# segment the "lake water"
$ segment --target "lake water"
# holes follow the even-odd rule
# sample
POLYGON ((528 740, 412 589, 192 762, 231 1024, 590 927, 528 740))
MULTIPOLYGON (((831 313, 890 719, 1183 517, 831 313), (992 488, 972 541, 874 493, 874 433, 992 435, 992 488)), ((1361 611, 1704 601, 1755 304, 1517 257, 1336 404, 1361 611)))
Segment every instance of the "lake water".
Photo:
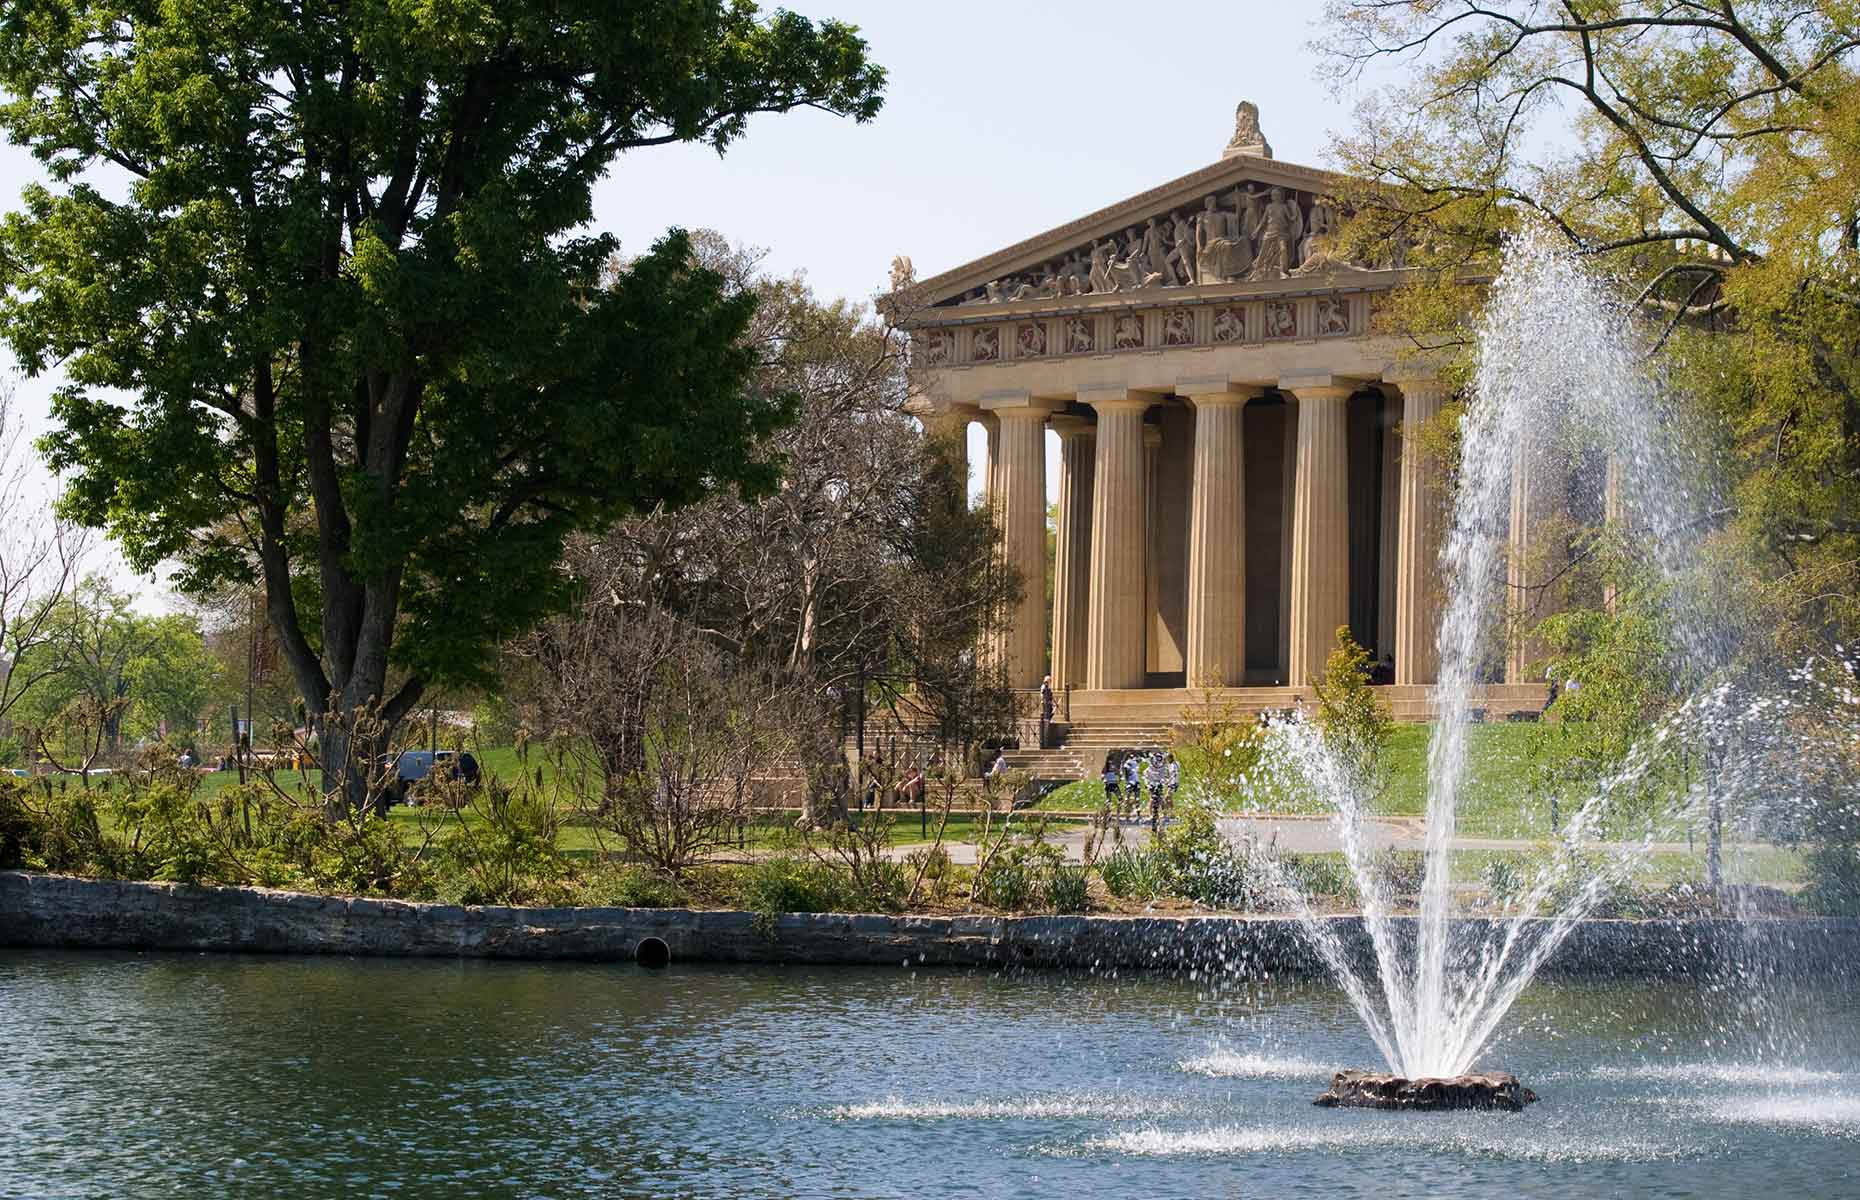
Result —
POLYGON ((1860 1002, 1838 988, 1787 995, 1774 1019, 1706 989, 1539 985, 1526 994, 1489 1065, 1513 1069, 1544 1098, 1525 1114, 1395 1114, 1314 1109, 1309 1102, 1335 1067, 1380 1065, 1339 995, 1321 989, 1049 974, 1011 976, 902 969, 639 967, 0 951, 0 1196, 944 1197, 1039 1196, 1827 1196, 1860 1195, 1860 1002))

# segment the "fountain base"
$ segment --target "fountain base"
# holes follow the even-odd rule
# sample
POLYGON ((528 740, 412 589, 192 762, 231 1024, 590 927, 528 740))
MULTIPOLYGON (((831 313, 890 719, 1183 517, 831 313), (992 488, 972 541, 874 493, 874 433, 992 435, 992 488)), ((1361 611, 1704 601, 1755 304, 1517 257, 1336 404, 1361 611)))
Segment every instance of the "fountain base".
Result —
POLYGON ((1521 1085, 1516 1076, 1505 1072, 1488 1072, 1454 1077, 1409 1079, 1390 1074, 1353 1070, 1336 1072, 1327 1091, 1313 1102, 1320 1106, 1432 1111, 1468 1109, 1518 1111, 1539 1099, 1533 1091, 1521 1085))

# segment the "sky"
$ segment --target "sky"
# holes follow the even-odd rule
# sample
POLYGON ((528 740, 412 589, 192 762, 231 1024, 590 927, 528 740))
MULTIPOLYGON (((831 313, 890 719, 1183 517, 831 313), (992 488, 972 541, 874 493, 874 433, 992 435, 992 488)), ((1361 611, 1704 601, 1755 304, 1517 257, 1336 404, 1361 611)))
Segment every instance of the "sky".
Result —
MULTIPOLYGON (((714 228, 734 241, 766 250, 765 269, 780 275, 802 270, 817 293, 866 301, 885 287, 892 257, 906 254, 924 279, 1216 161, 1232 132, 1234 107, 1245 98, 1259 105, 1262 128, 1278 159, 1324 167, 1333 132, 1346 128, 1355 94, 1336 95, 1318 75, 1319 57, 1308 47, 1323 6, 1315 0, 1180 0, 1164 9, 1100 0, 939 0, 790 0, 787 6, 812 18, 838 18, 861 27, 871 58, 889 71, 884 109, 866 125, 814 111, 761 115, 723 156, 697 145, 661 147, 623 155, 596 191, 595 225, 618 236, 627 251, 642 251, 671 227, 714 228)), ((35 161, 20 147, 0 146, 0 200, 12 208, 22 187, 41 176, 35 161)), ((50 376, 20 381, 22 407, 39 429, 56 379, 50 376)), ((1057 438, 1049 435, 1049 492, 1057 488, 1057 438)), ((146 602, 159 607, 158 585, 144 583, 146 602)))

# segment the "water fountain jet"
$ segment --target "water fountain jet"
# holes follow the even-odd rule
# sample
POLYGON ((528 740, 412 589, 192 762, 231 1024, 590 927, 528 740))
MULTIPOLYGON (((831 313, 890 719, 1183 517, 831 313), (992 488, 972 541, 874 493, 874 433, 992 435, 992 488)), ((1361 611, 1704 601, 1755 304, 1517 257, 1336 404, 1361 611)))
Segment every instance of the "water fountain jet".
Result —
MULTIPOLYGON (((1627 758, 1566 821, 1545 865, 1494 921, 1466 922, 1453 914, 1451 850, 1467 771, 1467 735, 1479 686, 1491 676, 1491 634, 1508 608, 1506 590, 1521 588, 1519 567, 1507 561, 1508 529, 1520 481, 1563 478, 1578 463, 1607 463, 1620 529, 1631 527, 1658 575, 1670 581, 1687 569, 1706 489, 1659 389, 1648 374, 1630 315, 1545 232, 1528 230, 1509 243, 1480 331, 1479 373, 1462 423, 1459 486, 1443 561, 1447 597, 1438 636, 1440 675, 1433 697, 1438 716, 1429 748, 1423 877, 1415 917, 1403 917, 1376 871, 1364 829, 1369 790, 1312 725, 1297 719, 1277 725, 1273 742, 1295 779, 1330 803, 1346 862, 1357 883, 1373 969, 1367 970, 1298 889, 1277 876, 1312 945, 1342 986, 1390 1068, 1388 1074, 1341 1072, 1318 1103, 1368 1107, 1521 1109, 1536 1096, 1503 1072, 1475 1073, 1473 1066, 1523 989, 1581 919, 1644 859, 1653 842, 1653 820, 1640 841, 1609 840, 1608 818, 1660 763, 1666 736, 1686 734, 1700 707, 1691 703, 1627 758)), ((1710 621, 1676 596, 1671 606, 1680 657, 1707 664, 1723 651, 1710 621)))

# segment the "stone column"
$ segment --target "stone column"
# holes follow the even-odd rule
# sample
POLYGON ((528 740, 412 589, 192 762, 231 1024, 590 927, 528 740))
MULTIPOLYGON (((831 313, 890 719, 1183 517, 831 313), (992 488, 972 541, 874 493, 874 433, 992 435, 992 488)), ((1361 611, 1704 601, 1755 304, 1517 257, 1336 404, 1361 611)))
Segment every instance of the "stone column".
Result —
MULTIPOLYGON (((1404 444, 1400 456, 1398 547, 1395 568, 1395 682, 1400 685, 1426 685, 1438 682, 1438 630, 1443 592, 1439 559, 1445 519, 1438 470, 1424 455, 1404 444)), ((1444 393, 1436 379, 1410 378, 1399 381, 1403 397, 1401 438, 1408 442, 1420 427, 1438 414, 1444 393)))
POLYGON ((1195 407, 1195 432, 1189 541, 1186 683, 1189 687, 1242 685, 1245 672, 1245 529, 1242 415, 1250 391, 1223 382, 1205 387, 1187 382, 1177 388, 1195 407))
POLYGON ((1160 620, 1160 558, 1158 521, 1160 513, 1158 497, 1159 463, 1163 434, 1157 425, 1145 423, 1142 433, 1144 450, 1143 522, 1144 605, 1143 631, 1145 672, 1161 670, 1157 655, 1160 620))
POLYGON ((1096 409, 1098 421, 1092 515, 1086 687, 1090 689, 1138 688, 1144 684, 1145 554, 1143 414, 1153 401, 1152 396, 1120 387, 1082 389, 1078 398, 1096 409))
POLYGON ((1534 461, 1520 445, 1514 463, 1511 493, 1510 538, 1507 567, 1508 645, 1506 680, 1510 685, 1542 682, 1540 663, 1548 654, 1546 646, 1529 631, 1541 620, 1561 610, 1565 588, 1560 572, 1567 565, 1554 542, 1560 535, 1560 516, 1564 510, 1564 474, 1547 463, 1534 461))
POLYGON ((919 418, 923 425, 927 437, 948 441, 955 449, 963 466, 963 488, 965 499, 967 494, 968 440, 968 424, 975 419, 977 410, 971 407, 954 406, 938 410, 920 412, 919 418))
POLYGON ((1308 688, 1322 675, 1338 627, 1347 624, 1349 613, 1349 567, 1346 402, 1354 389, 1325 375, 1280 381, 1299 401, 1299 413, 1292 548, 1289 687, 1308 688))
POLYGON ((1298 407, 1295 396, 1287 393, 1281 450, 1280 563, 1280 582, 1278 600, 1277 661, 1282 667, 1281 684, 1290 679, 1292 552, 1297 476, 1298 407))
POLYGON ((1049 407, 1024 395, 1006 399, 984 400, 984 405, 997 419, 999 433, 994 485, 997 516, 1002 528, 1002 559, 1020 574, 1021 597, 1011 610, 1008 627, 1002 634, 1002 660, 1011 688, 1037 688, 1044 673, 1046 642, 1045 518, 1046 506, 1044 430, 1049 407))
POLYGON ((1397 606, 1397 572, 1399 548, 1400 472, 1401 458, 1397 427, 1397 409, 1386 397, 1378 404, 1377 422, 1381 443, 1380 468, 1380 488, 1378 502, 1379 530, 1377 561, 1376 644, 1372 649, 1377 662, 1393 657, 1397 606))
POLYGON ((995 502, 1000 451, 1000 421, 992 411, 983 411, 976 415, 985 432, 985 445, 980 469, 981 499, 982 504, 990 504, 995 502))
POLYGON ((1096 427, 1082 417, 1054 416, 1050 423, 1061 439, 1061 450, 1054 581, 1052 657, 1054 687, 1084 686, 1086 675, 1094 481, 1096 444, 1096 427))

